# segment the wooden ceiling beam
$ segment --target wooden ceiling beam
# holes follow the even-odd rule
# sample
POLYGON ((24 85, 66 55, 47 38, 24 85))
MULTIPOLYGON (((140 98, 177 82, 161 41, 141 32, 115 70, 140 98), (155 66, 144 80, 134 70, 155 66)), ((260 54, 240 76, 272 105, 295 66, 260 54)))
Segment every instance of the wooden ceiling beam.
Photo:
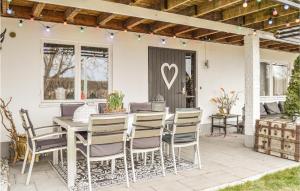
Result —
POLYGON ((192 0, 167 0, 166 5, 166 9, 163 11, 172 11, 172 10, 177 8, 191 1, 192 0))
POLYGON ((178 36, 185 33, 197 30, 199 28, 192 27, 182 26, 178 26, 180 27, 176 27, 173 31, 173 33, 177 36, 178 36))
POLYGON ((232 6, 236 4, 242 2, 239 0, 215 0, 211 2, 208 2, 206 1, 199 5, 197 9, 197 14, 193 16, 195 17, 200 17, 207 14, 227 7, 232 6))
POLYGON ((151 28, 152 32, 156 33, 167 28, 169 28, 174 26, 177 24, 170 23, 166 23, 156 22, 155 24, 151 26, 151 28))
POLYGON ((101 14, 101 15, 97 17, 97 21, 98 25, 102 26, 106 25, 106 24, 117 16, 117 15, 109 13, 104 13, 106 14, 101 14))
POLYGON ((7 15, 7 9, 9 8, 9 4, 10 4, 8 1, 4 0, 1 1, 2 8, 1 11, 2 9, 2 14, 5 15, 7 15))
POLYGON ((197 39, 207 36, 218 33, 218 31, 214 31, 207 29, 205 29, 201 30, 203 29, 196 31, 193 35, 193 37, 197 39))
POLYGON ((75 8, 68 8, 65 13, 65 20, 69 22, 73 22, 76 15, 80 13, 81 9, 75 8))
POLYGON ((32 11, 32 16, 35 17, 40 17, 41 14, 46 4, 44 3, 35 3, 33 8, 32 11))
POLYGON ((240 35, 232 34, 225 33, 227 34, 213 37, 212 41, 213 40, 217 41, 224 40, 225 39, 235 37, 240 35))
POLYGON ((126 20, 124 24, 124 28, 131 29, 140 24, 141 24, 146 21, 146 19, 134 18, 130 18, 126 20))

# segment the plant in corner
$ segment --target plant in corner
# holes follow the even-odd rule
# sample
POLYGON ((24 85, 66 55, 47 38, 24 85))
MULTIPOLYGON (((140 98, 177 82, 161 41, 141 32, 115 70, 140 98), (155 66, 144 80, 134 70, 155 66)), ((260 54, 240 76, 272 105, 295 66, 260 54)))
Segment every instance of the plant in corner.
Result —
POLYGON ((123 112, 126 110, 123 107, 123 102, 124 94, 122 92, 118 91, 114 91, 114 92, 108 95, 107 101, 107 105, 105 111, 105 112, 109 113, 116 112, 123 112))
POLYGON ((294 66, 289 84, 287 91, 287 94, 285 104, 285 112, 290 116, 292 116, 298 114, 299 116, 300 112, 300 56, 298 56, 295 61, 294 64, 294 66))
POLYGON ((225 88, 221 88, 221 96, 217 97, 211 99, 211 101, 217 105, 219 114, 223 115, 227 115, 230 114, 231 108, 235 105, 237 100, 238 100, 238 93, 237 93, 234 91, 230 91, 230 93, 228 93, 223 89, 225 88))

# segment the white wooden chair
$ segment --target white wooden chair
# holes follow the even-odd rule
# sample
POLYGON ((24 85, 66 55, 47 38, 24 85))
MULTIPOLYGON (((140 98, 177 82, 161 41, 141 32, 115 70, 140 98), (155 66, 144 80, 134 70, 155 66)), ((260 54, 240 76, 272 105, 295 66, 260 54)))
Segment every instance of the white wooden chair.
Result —
POLYGON ((165 122, 165 113, 151 112, 153 113, 139 113, 135 114, 134 118, 133 127, 130 137, 130 146, 129 146, 131 158, 133 178, 134 183, 136 180, 134 162, 133 154, 136 154, 138 156, 139 152, 144 154, 145 165, 147 159, 146 155, 150 152, 152 153, 152 160, 151 164, 153 164, 154 156, 154 151, 160 151, 161 162, 162 166, 162 172, 164 177, 165 175, 164 162, 162 146, 162 135, 165 122))
POLYGON ((90 163, 96 161, 106 161, 111 160, 113 165, 115 159, 120 158, 124 158, 124 166, 125 170, 127 187, 129 187, 129 181, 127 165, 126 152, 127 125, 127 124, 127 115, 121 114, 123 115, 93 115, 90 117, 87 135, 85 138, 82 134, 76 134, 81 143, 77 146, 79 150, 85 156, 87 160, 88 174, 89 190, 92 191, 91 174, 91 168, 90 163))
POLYGON ((163 136, 163 141, 169 145, 172 153, 174 169, 176 175, 177 173, 176 161, 175 152, 175 148, 178 148, 179 154, 180 152, 180 148, 183 147, 194 146, 195 155, 197 154, 199 169, 201 169, 201 163, 199 147, 199 140, 200 124, 202 115, 202 111, 197 109, 178 109, 175 114, 173 126, 168 131, 170 132, 163 136))
MULTIPOLYGON (((44 134, 37 135, 36 132, 37 130, 53 128, 52 129, 53 132, 54 128, 58 128, 60 126, 46 126, 35 128, 34 128, 32 123, 29 117, 28 112, 27 110, 21 109, 20 112, 23 128, 25 129, 27 138, 27 147, 23 164, 21 172, 24 174, 27 162, 29 151, 33 154, 32 155, 29 170, 26 182, 26 185, 28 185, 30 181, 32 171, 35 159, 35 155, 40 154, 57 151, 61 151, 62 154, 62 149, 66 149, 67 141, 65 137, 61 136, 62 135, 67 133, 65 132, 56 132, 44 134)), ((63 155, 61 154, 61 163, 63 163, 63 155)))

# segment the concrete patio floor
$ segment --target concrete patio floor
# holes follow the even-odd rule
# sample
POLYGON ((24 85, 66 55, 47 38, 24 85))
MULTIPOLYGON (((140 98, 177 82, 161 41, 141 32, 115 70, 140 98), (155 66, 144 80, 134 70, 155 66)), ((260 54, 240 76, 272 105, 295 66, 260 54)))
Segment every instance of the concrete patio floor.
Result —
MULTIPOLYGON (((169 191, 174 190, 187 191, 210 190, 217 190, 220 188, 250 180, 256 179, 265 174, 283 169, 300 165, 300 163, 258 153, 250 149, 243 146, 243 135, 231 134, 225 138, 222 136, 202 136, 200 142, 200 149, 202 160, 202 170, 196 169, 184 171, 180 171, 178 175, 172 174, 167 174, 166 177, 159 177, 149 180, 130 184, 130 188, 126 188, 125 185, 119 185, 99 188, 98 190, 105 191, 119 191, 123 190, 142 191, 169 191)), ((18 163, 15 167, 11 167, 10 174, 11 191, 62 191, 67 190, 66 186, 58 176, 47 161, 40 161, 34 166, 30 185, 25 186, 26 175, 21 175, 21 163, 18 163)), ((182 149, 182 157, 192 158, 192 149, 182 149)))

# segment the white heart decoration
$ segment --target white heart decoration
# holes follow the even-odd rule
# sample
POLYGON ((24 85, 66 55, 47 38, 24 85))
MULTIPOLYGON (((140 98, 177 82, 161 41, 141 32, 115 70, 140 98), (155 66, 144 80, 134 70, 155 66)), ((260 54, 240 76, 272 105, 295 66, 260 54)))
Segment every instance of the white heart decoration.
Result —
POLYGON ((165 83, 168 89, 170 89, 172 86, 174 82, 175 81, 178 74, 178 69, 177 65, 174 64, 174 63, 170 65, 168 63, 164 63, 163 65, 162 63, 161 69, 161 73, 165 83), (170 71, 171 68, 174 68, 175 70, 175 72, 170 82, 167 80, 164 70, 165 67, 168 67, 169 71, 170 71))

